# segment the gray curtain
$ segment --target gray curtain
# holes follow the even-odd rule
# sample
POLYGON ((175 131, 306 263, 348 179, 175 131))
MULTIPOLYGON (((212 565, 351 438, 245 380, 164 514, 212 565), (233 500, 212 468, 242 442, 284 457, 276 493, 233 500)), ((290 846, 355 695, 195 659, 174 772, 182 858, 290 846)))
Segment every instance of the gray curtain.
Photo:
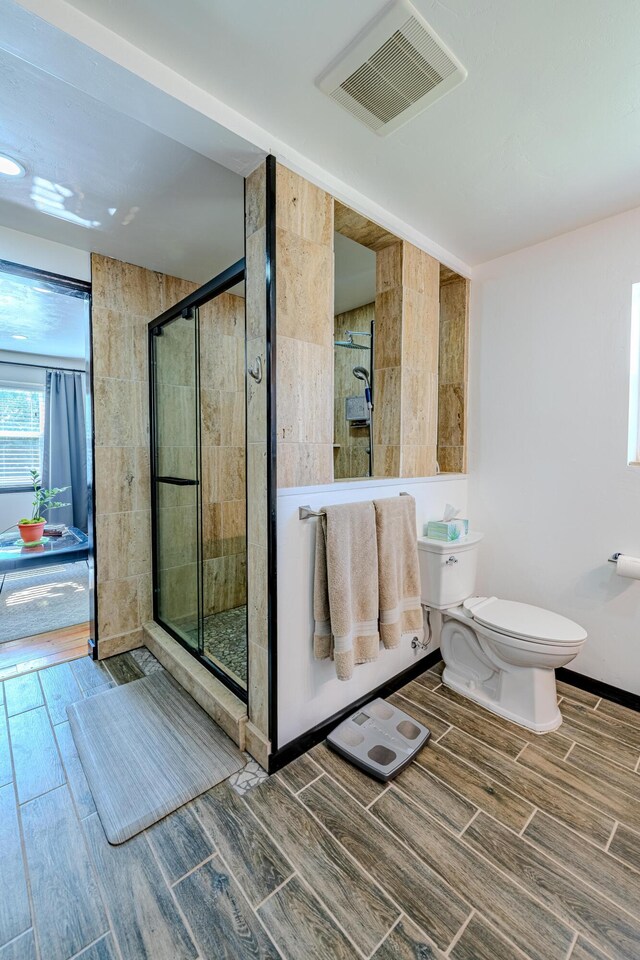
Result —
POLYGON ((88 504, 87 447, 83 374, 53 370, 46 370, 44 446, 42 478, 43 488, 70 487, 58 498, 64 502, 69 502, 70 506, 53 510, 48 518, 51 523, 66 523, 87 532, 88 504))

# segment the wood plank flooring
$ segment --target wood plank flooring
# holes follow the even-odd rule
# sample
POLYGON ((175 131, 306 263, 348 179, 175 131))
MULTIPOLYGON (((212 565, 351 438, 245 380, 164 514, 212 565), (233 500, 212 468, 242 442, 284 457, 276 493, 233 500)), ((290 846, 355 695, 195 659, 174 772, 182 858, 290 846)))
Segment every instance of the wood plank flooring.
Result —
POLYGON ((26 638, 0 643, 0 682, 49 667, 59 663, 69 662, 87 656, 90 633, 90 622, 63 628, 26 638))
POLYGON ((66 706, 80 698, 98 695, 114 683, 136 682, 142 674, 138 659, 127 653, 98 664, 86 658, 0 683, 0 960, 419 960, 639 960, 640 946, 640 714, 559 683, 560 706, 567 720, 557 732, 537 738, 443 688, 439 664, 390 699, 432 728, 432 738, 410 766, 389 786, 374 781, 321 745, 241 797, 224 782, 123 845, 107 844, 66 720, 66 706))

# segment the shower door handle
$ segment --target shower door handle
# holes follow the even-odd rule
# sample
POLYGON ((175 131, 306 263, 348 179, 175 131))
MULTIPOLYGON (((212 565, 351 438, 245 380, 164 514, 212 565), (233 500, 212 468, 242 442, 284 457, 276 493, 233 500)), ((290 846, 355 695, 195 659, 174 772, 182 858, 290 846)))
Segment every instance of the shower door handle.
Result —
POLYGON ((199 480, 179 477, 167 476, 157 476, 154 478, 156 482, 165 483, 183 486, 192 485, 199 485, 199 480))
POLYGON ((247 371, 250 376, 259 384, 262 380, 262 360, 259 354, 255 359, 253 366, 249 366, 247 371))

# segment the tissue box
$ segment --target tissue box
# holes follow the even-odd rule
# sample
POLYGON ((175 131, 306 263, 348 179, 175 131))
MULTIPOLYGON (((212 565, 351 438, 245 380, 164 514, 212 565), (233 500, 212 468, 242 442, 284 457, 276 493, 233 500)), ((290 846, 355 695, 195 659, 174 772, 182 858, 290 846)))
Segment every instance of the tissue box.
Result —
POLYGON ((455 541, 463 538, 468 534, 469 526, 469 520, 456 518, 448 521, 430 521, 425 525, 424 534, 429 538, 446 541, 455 541))

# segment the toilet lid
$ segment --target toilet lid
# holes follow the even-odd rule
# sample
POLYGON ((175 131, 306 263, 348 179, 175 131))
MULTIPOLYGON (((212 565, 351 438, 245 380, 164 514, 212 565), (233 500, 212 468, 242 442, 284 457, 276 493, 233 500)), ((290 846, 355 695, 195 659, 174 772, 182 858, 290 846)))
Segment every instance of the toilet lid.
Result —
POLYGON ((476 621, 501 633, 524 639, 529 639, 545 643, 575 643, 586 639, 587 635, 583 628, 574 622, 560 615, 536 606, 514 601, 503 600, 494 597, 490 598, 475 598, 465 603, 465 609, 476 621))

